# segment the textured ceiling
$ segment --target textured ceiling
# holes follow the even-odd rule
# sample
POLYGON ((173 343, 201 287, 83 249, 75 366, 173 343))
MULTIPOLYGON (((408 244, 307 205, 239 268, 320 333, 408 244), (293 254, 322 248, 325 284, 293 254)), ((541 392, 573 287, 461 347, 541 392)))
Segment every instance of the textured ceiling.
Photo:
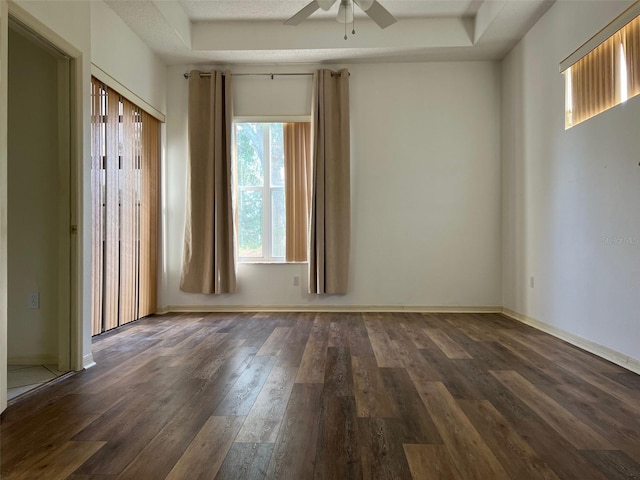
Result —
POLYGON ((348 25, 348 40, 344 40, 345 27, 335 21, 337 3, 328 13, 318 9, 311 17, 295 27, 282 25, 284 21, 308 4, 308 0, 104 0, 141 39, 168 64, 259 64, 389 62, 402 61, 484 60, 502 58, 552 4, 555 0, 378 0, 399 21, 382 31, 356 6, 356 35, 349 34, 353 26, 348 25))

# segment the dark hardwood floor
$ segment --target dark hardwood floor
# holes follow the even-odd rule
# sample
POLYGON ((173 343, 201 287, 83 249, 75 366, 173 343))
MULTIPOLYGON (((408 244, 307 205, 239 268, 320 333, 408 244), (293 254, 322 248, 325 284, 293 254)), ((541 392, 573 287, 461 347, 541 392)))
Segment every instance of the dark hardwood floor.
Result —
POLYGON ((243 479, 282 478, 298 480, 317 479, 576 479, 583 480, 640 478, 640 377, 628 371, 531 328, 496 314, 277 313, 269 314, 183 314, 150 317, 94 339, 95 366, 12 404, 1 417, 1 479, 150 480, 243 479))

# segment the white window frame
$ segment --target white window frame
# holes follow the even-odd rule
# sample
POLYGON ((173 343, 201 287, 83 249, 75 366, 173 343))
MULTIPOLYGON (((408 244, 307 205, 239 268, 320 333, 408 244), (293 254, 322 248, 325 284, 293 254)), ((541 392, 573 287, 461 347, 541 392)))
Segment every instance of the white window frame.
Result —
POLYGON ((262 257, 248 257, 238 256, 239 263, 270 263, 279 264, 286 263, 286 257, 272 257, 272 229, 271 206, 272 192, 276 190, 282 190, 286 200, 285 186, 279 187, 271 187, 271 146, 269 130, 265 130, 263 137, 263 150, 267 158, 264 159, 264 182, 262 186, 238 186, 238 166, 237 149, 235 136, 236 124, 247 123, 265 123, 310 122, 310 116, 235 116, 233 122, 233 164, 234 186, 235 190, 234 197, 238 200, 240 191, 261 191, 263 212, 262 217, 262 257))

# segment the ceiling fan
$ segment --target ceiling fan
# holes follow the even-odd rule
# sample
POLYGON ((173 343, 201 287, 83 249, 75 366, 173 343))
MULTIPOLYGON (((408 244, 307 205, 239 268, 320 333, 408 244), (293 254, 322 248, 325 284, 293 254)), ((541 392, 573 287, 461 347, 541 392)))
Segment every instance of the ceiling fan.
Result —
MULTIPOLYGON (((391 25, 398 20, 376 0, 340 0, 339 10, 336 18, 338 22, 347 24, 353 22, 353 5, 354 3, 368 15, 379 27, 383 29, 391 25)), ((310 16, 319 9, 327 11, 332 7, 337 0, 313 0, 290 18, 283 23, 286 25, 290 25, 294 26, 299 24, 310 16)))

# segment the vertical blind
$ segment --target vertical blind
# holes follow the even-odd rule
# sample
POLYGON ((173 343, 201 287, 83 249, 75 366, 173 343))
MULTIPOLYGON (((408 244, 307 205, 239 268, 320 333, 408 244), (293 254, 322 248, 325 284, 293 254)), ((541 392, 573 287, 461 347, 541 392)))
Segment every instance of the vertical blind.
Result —
POLYGON ((606 41, 593 51, 571 67, 571 81, 570 85, 572 102, 569 119, 570 125, 575 125, 595 115, 616 105, 619 94, 616 85, 618 78, 616 63, 619 40, 619 35, 615 35, 606 41))
POLYGON ((158 206, 159 121, 96 79, 92 77, 92 234, 92 335, 98 334, 155 312, 157 293, 157 258, 158 206))
POLYGON ((619 104, 640 93, 640 17, 636 17, 601 43, 590 52, 565 70, 566 80, 566 97, 565 128, 569 128, 619 104))
POLYGON ((621 39, 624 49, 626 60, 626 65, 628 80, 628 96, 630 98, 640 93, 640 17, 637 17, 633 20, 621 30, 621 39))

